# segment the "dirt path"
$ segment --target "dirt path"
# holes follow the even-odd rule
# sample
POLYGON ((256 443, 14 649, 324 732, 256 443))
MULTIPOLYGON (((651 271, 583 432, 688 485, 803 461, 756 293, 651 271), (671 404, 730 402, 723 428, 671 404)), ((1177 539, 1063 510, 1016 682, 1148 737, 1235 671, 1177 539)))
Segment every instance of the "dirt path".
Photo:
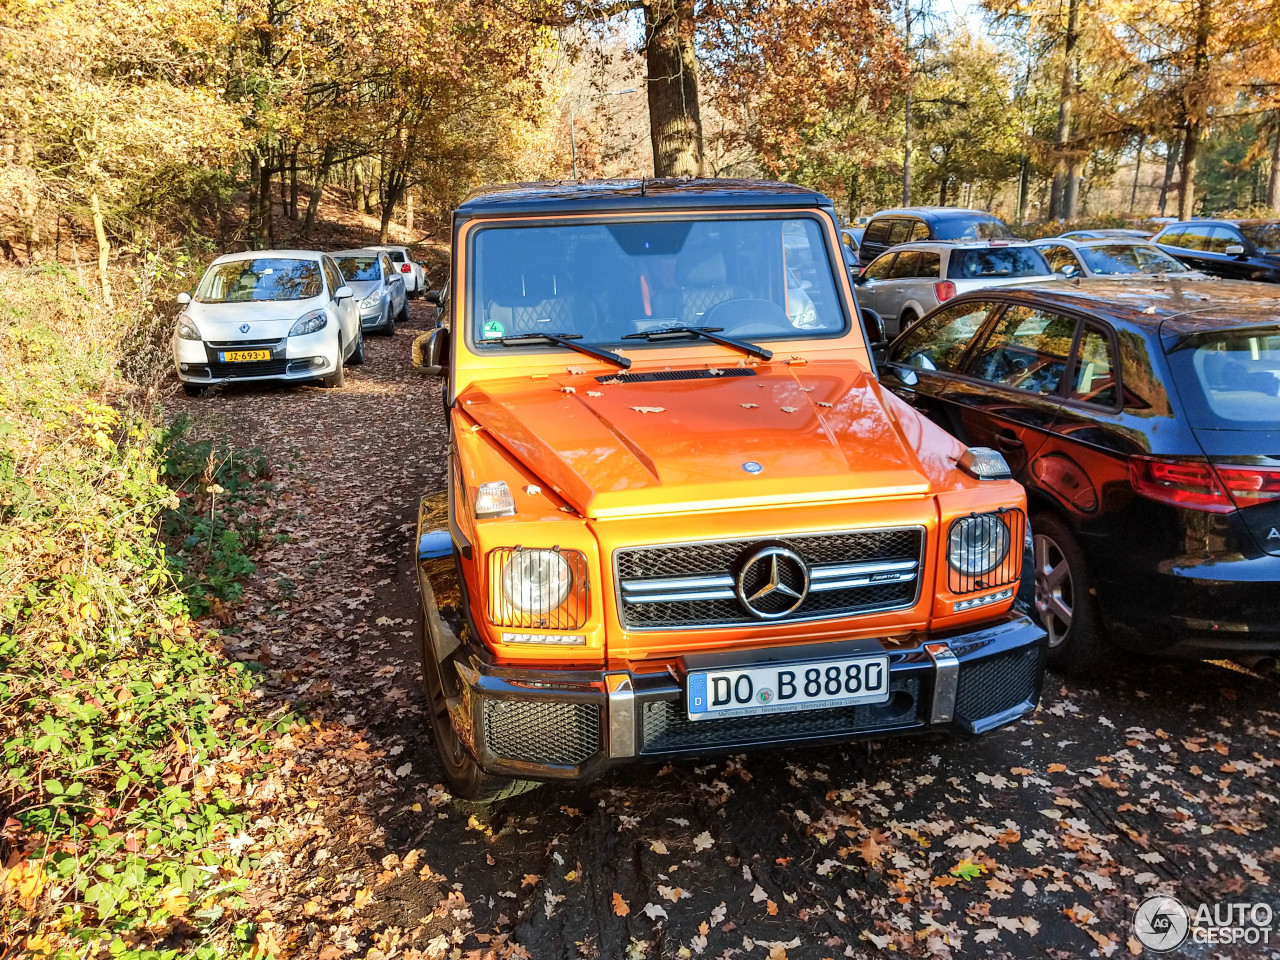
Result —
MULTIPOLYGON (((346 389, 236 387, 219 396, 178 404, 195 416, 198 428, 266 449, 283 469, 297 457, 281 503, 293 512, 288 541, 263 554, 227 638, 229 654, 260 671, 264 706, 292 706, 310 719, 275 750, 278 767, 243 791, 259 815, 243 842, 261 860, 243 912, 256 920, 259 942, 285 956, 336 958, 531 956, 536 958, 691 957, 824 958, 872 956, 890 948, 906 956, 1080 957, 1137 954, 1129 919, 1141 898, 1160 890, 1190 903, 1268 900, 1273 877, 1280 877, 1279 789, 1275 766, 1280 727, 1275 683, 1208 665, 1132 665, 1091 689, 1053 679, 1037 716, 977 742, 917 740, 631 767, 585 787, 542 789, 479 817, 449 799, 425 724, 413 637, 414 595, 409 554, 418 495, 441 476, 444 437, 438 386, 418 378, 408 363, 409 345, 433 310, 419 301, 411 324, 392 339, 369 338, 367 365, 350 371, 346 389)), ((1280 935, 1270 946, 1183 947, 1178 956, 1280 956, 1280 935)))

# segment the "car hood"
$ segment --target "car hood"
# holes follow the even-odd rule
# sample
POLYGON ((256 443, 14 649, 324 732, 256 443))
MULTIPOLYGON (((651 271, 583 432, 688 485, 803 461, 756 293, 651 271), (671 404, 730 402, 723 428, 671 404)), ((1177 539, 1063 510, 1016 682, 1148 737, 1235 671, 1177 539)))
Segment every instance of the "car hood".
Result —
POLYGON ((351 289, 357 302, 363 299, 376 291, 381 287, 381 280, 374 280, 372 281, 348 281, 346 285, 351 289))
POLYGON ((583 515, 596 518, 698 512, 715 509, 927 495, 932 492, 927 469, 874 378, 852 363, 831 361, 792 366, 770 362, 754 368, 731 368, 709 376, 707 370, 661 371, 661 380, 622 382, 616 377, 569 376, 557 379, 490 382, 468 388, 458 399, 458 407, 583 515), (669 379, 684 374, 698 379, 669 379))
POLYGON ((204 339, 222 341, 275 339, 287 336, 292 325, 305 314, 324 307, 326 301, 322 296, 303 300, 277 301, 258 301, 242 303, 191 303, 184 310, 204 339))

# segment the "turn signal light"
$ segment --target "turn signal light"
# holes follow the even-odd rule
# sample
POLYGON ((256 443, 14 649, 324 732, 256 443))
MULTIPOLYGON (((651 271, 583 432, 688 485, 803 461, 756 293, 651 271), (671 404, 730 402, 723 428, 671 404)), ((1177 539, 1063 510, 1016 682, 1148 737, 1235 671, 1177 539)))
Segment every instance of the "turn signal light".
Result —
POLYGON ((1211 463, 1200 460, 1167 460, 1134 456, 1129 459, 1130 481, 1136 492, 1150 499, 1176 506, 1216 513, 1225 513, 1280 498, 1280 470, 1211 463))
POLYGON ((956 288, 954 283, 950 281, 941 281, 934 284, 935 296, 939 303, 944 302, 952 298, 956 295, 956 288))

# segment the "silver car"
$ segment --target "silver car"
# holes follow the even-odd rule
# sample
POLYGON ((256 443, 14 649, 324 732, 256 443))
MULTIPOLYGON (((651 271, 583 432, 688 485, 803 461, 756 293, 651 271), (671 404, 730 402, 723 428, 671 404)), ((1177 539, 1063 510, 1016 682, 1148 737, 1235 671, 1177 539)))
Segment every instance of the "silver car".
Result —
POLYGON ((407 302, 408 297, 401 273, 395 269, 387 253, 371 249, 338 251, 332 254, 357 301, 362 328, 390 335, 394 332, 396 322, 406 322, 409 318, 407 302))
POLYGON ((1054 272, 1065 276, 1086 278, 1104 276, 1163 277, 1178 279, 1205 279, 1207 275, 1192 269, 1154 244, 1141 240, 1114 238, 1079 240, 1065 236, 1032 242, 1045 256, 1054 272))
POLYGON ((427 280, 423 263, 413 259, 412 252, 409 247, 400 245, 374 245, 369 249, 386 252, 390 258, 397 272, 401 273, 405 284, 406 293, 411 297, 419 297, 424 295, 427 289, 427 280))
POLYGON ((1016 241, 988 240, 956 243, 941 241, 919 241, 896 246, 868 264, 856 281, 859 306, 873 310, 883 319, 887 336, 891 339, 917 319, 952 297, 975 289, 1055 278, 1043 255, 1032 244, 1016 241))

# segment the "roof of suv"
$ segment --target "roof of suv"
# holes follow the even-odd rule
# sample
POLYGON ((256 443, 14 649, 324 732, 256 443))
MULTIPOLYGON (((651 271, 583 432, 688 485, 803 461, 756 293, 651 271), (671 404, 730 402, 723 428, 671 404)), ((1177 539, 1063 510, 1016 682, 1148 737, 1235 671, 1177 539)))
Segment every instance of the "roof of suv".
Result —
POLYGON ((972 239, 950 240, 941 239, 909 241, 889 247, 880 256, 912 250, 964 250, 1013 247, 1030 247, 1034 245, 1032 241, 1023 240, 1019 238, 992 238, 990 239, 972 239))
POLYGON ((1175 221, 1163 225, 1160 232, 1166 232, 1175 227, 1227 225, 1250 225, 1257 224, 1262 225, 1280 223, 1280 219, 1270 218, 1195 218, 1190 220, 1175 221))
POLYGON ((966 299, 980 299, 985 296, 1033 300, 1037 304, 1081 309, 1143 326, 1159 327, 1164 324, 1163 333, 1190 333, 1225 327, 1280 323, 1280 290, 1275 285, 1244 281, 1135 278, 1130 280, 1091 278, 1083 279, 1041 281, 976 291, 963 295, 966 299))
POLYGON ((897 208, 878 211, 874 214, 873 219, 892 216, 911 216, 926 220, 937 220, 978 217, 994 220, 999 219, 989 212, 974 209, 930 206, 897 208))
POLYGON ((473 192, 457 209, 457 217, 536 213, 545 210, 559 213, 569 211, 596 212, 686 208, 727 208, 828 207, 831 201, 818 192, 791 184, 761 180, 666 178, 522 183, 480 188, 473 192))

